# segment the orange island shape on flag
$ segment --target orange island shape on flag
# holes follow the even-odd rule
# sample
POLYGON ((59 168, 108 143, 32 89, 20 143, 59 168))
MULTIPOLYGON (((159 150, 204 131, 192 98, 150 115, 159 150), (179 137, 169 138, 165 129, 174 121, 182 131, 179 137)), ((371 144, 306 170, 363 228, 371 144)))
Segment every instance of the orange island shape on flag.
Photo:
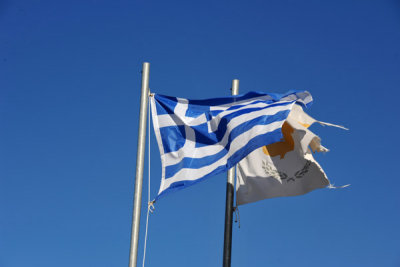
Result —
POLYGON ((281 141, 265 146, 262 147, 263 152, 267 155, 271 157, 274 157, 279 155, 282 160, 285 156, 285 154, 291 151, 293 151, 295 146, 293 137, 292 135, 294 131, 294 129, 285 121, 283 125, 282 126, 282 132, 283 136, 282 141, 281 141))

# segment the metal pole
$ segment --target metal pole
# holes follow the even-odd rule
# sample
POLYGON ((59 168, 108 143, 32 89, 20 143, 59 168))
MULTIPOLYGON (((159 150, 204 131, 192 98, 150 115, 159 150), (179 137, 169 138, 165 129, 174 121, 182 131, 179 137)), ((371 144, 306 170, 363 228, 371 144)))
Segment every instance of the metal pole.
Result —
POLYGON ((139 229, 140 223, 141 205, 142 193, 143 173, 145 150, 146 127, 147 117, 147 111, 149 92, 149 75, 150 63, 144 62, 142 72, 141 98, 140 109, 139 127, 138 138, 137 153, 135 186, 134 201, 132 221, 131 239, 130 248, 129 267, 136 267, 137 263, 137 253, 138 249, 139 229))
MULTIPOLYGON (((228 170, 227 179, 226 197, 225 220, 224 240, 223 263, 223 267, 231 267, 231 258, 232 236, 232 231, 233 209, 234 187, 234 178, 235 168, 233 167, 228 170)), ((236 79, 232 81, 231 95, 237 95, 239 91, 239 80, 236 79)))

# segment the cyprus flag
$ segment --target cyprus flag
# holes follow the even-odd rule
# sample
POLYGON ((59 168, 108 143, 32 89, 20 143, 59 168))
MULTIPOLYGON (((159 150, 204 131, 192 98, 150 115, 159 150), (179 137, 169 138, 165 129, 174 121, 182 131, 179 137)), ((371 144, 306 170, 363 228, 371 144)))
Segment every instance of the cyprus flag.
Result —
POLYGON ((320 144, 320 138, 307 129, 312 123, 317 122, 324 125, 334 126, 345 129, 344 127, 318 121, 307 115, 299 105, 294 106, 286 121, 282 126, 283 140, 261 148, 254 151, 237 164, 237 204, 241 205, 264 199, 276 197, 302 195, 315 189, 330 186, 330 183, 325 173, 321 167, 312 156, 312 152, 327 152, 328 150, 320 144))

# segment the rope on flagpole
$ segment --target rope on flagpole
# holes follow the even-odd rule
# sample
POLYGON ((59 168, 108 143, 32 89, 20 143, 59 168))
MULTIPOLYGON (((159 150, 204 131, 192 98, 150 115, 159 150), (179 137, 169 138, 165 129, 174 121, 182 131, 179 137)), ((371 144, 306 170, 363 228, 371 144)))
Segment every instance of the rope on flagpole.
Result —
MULTIPOLYGON (((236 205, 237 206, 233 207, 233 211, 235 214, 235 223, 238 223, 238 228, 240 228, 240 219, 239 206, 237 202, 237 194, 236 196, 236 205)), ((237 169, 237 165, 235 165, 235 182, 236 186, 238 186, 237 183, 238 183, 237 172, 238 174, 237 169)))
MULTIPOLYGON (((151 171, 150 164, 150 137, 150 130, 151 118, 150 101, 148 101, 148 112, 149 116, 148 125, 148 204, 146 220, 145 234, 144 249, 143 260, 142 265, 143 267, 145 266, 146 252, 147 245, 148 227, 149 217, 149 213, 154 211, 154 201, 150 201, 150 169, 151 171)), ((149 98, 152 96, 149 92, 149 98)))

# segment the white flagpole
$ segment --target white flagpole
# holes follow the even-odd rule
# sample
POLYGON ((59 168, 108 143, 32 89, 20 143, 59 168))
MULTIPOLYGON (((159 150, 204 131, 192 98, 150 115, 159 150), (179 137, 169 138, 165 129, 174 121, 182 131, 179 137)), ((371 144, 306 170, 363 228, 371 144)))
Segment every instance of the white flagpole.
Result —
POLYGON ((139 229, 140 223, 141 203, 142 195, 143 173, 144 164, 145 148, 146 129, 147 115, 147 111, 149 92, 149 75, 150 63, 145 62, 143 63, 142 74, 141 96, 140 109, 139 126, 138 139, 137 151, 136 172, 134 201, 132 221, 132 225, 130 246, 129 267, 137 267, 137 253, 138 249, 139 229))
MULTIPOLYGON (((231 267, 231 258, 232 236, 232 230, 233 210, 234 188, 234 181, 235 167, 228 170, 227 179, 226 197, 225 220, 224 239, 223 262, 223 267, 231 267)), ((239 89, 239 80, 235 79, 232 82, 231 95, 238 95, 239 89)))

